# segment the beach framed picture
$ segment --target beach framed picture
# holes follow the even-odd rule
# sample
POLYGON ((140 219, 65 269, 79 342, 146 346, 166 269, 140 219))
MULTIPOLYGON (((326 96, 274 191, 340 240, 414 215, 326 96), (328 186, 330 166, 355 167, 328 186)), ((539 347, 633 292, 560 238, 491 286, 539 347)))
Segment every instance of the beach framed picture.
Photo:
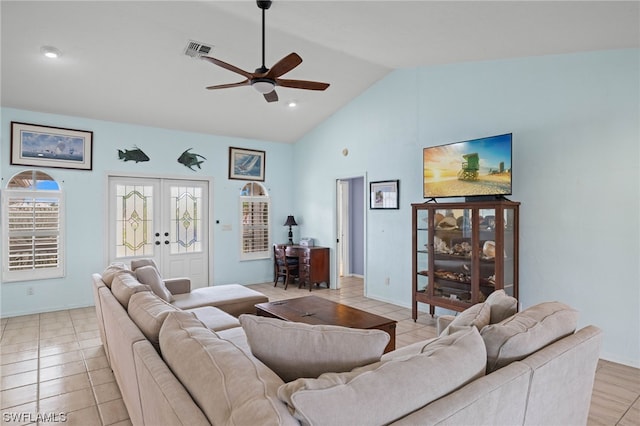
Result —
POLYGON ((266 155, 265 151, 246 149, 234 147, 229 147, 229 179, 260 181, 265 181, 265 161, 266 155))
POLYGON ((370 182, 370 209, 399 209, 399 180, 390 180, 384 181, 370 182))
POLYGON ((71 129, 16 122, 11 122, 11 164, 16 165, 87 170, 92 170, 92 155, 93 131, 71 129))

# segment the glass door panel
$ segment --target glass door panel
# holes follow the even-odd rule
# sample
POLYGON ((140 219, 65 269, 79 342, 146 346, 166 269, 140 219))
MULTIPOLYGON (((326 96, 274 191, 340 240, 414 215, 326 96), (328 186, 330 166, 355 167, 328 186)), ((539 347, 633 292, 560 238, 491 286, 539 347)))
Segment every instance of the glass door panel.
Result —
POLYGON ((471 285, 473 276, 472 261, 473 238, 472 209, 435 209, 433 218, 434 234, 434 296, 467 303, 471 303, 472 298, 471 285))

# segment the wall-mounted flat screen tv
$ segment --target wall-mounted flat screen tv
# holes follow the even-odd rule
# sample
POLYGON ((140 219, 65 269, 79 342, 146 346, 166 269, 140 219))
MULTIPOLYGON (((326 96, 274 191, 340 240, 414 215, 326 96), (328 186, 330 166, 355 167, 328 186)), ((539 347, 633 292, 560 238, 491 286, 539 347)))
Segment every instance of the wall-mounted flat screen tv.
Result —
POLYGON ((485 197, 511 195, 512 191, 512 133, 458 142, 439 146, 423 148, 423 198, 454 197, 485 197))

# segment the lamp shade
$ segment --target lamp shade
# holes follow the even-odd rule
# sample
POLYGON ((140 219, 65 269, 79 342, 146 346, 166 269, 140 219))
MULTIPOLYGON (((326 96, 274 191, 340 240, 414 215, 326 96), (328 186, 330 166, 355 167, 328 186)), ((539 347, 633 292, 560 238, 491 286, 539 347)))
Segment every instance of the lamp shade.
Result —
POLYGON ((297 224, 295 220, 294 216, 290 215, 287 218, 285 224, 284 222, 284 226, 297 226, 297 224))

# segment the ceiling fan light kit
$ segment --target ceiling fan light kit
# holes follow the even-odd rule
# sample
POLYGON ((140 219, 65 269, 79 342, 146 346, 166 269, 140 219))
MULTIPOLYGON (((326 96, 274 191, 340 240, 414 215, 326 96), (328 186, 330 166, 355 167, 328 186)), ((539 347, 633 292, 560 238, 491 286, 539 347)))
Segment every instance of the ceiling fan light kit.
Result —
POLYGON ((274 102, 278 101, 278 96, 275 90, 276 86, 286 87, 299 89, 320 91, 325 90, 329 87, 329 83, 324 83, 312 81, 280 79, 280 77, 293 69, 302 63, 302 59, 297 53, 292 53, 286 56, 279 61, 270 69, 265 66, 265 11, 271 7, 272 0, 256 0, 257 5, 262 11, 262 65, 252 73, 239 68, 215 58, 204 55, 201 58, 216 65, 245 77, 241 82, 209 86, 205 89, 212 90, 251 85, 257 91, 262 94, 267 102, 274 102))

